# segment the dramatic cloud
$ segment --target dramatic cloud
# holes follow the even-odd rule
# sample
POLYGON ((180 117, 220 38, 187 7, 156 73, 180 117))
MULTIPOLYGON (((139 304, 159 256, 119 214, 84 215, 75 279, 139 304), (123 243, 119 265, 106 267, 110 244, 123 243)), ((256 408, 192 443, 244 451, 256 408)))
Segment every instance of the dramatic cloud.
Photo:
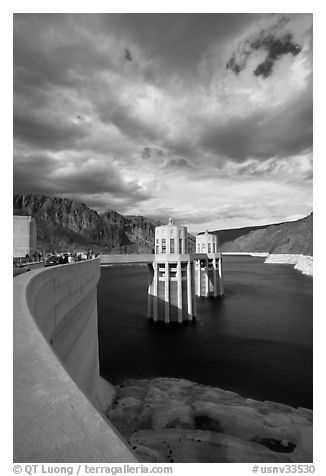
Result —
POLYGON ((129 49, 127 48, 125 48, 124 52, 124 56, 126 60, 131 61, 132 61, 132 57, 129 49))
POLYGON ((249 57, 255 50, 259 50, 261 49, 266 50, 266 56, 263 62, 259 64, 254 71, 255 76, 262 76, 266 78, 272 74, 274 62, 279 59, 282 55, 291 54, 295 56, 300 53, 301 47, 297 44, 293 43, 291 33, 284 34, 280 39, 271 34, 266 35, 265 31, 261 31, 259 37, 251 42, 246 41, 242 61, 238 63, 235 53, 226 65, 227 69, 231 69, 235 74, 239 74, 245 67, 249 57))
MULTIPOLYGON (((113 161, 97 159, 86 159, 79 155, 77 159, 68 153, 64 161, 57 157, 52 157, 40 155, 20 156, 15 156, 14 166, 15 186, 23 193, 28 193, 32 189, 34 193, 49 194, 78 198, 78 196, 88 197, 92 201, 92 205, 98 207, 105 204, 100 198, 102 194, 106 195, 106 201, 110 197, 119 199, 123 198, 123 203, 131 205, 148 199, 151 196, 145 192, 140 185, 133 181, 124 180, 121 175, 116 163, 113 161), (94 201, 94 195, 98 197, 94 201)), ((90 200, 86 199, 83 201, 87 202, 90 200)))
POLYGON ((250 158, 267 159, 274 156, 284 157, 303 152, 311 147, 312 141, 313 112, 311 99, 312 93, 312 82, 310 81, 305 93, 284 104, 276 107, 271 106, 268 112, 260 111, 246 117, 240 116, 233 116, 223 124, 207 124, 201 136, 202 145, 215 152, 240 162, 250 158))
POLYGON ((165 166, 168 168, 177 169, 193 169, 193 167, 189 161, 187 159, 183 158, 177 158, 169 160, 168 160, 165 166))
POLYGON ((266 23, 257 36, 256 31, 243 40, 237 46, 236 52, 233 52, 232 57, 226 62, 226 68, 231 70, 237 75, 246 67, 249 59, 256 51, 262 51, 264 55, 263 61, 259 63, 253 72, 257 76, 268 77, 272 74, 274 63, 284 55, 290 54, 294 56, 298 55, 302 50, 303 46, 293 41, 293 34, 287 29, 292 27, 289 25, 290 19, 288 16, 280 16, 275 18, 271 15, 271 23, 266 25, 266 23))
POLYGON ((142 214, 162 219, 171 216, 194 231, 272 222, 310 213, 312 203, 312 15, 306 14, 14 14, 14 191, 56 195, 82 201, 99 210, 111 208, 125 214, 142 214))

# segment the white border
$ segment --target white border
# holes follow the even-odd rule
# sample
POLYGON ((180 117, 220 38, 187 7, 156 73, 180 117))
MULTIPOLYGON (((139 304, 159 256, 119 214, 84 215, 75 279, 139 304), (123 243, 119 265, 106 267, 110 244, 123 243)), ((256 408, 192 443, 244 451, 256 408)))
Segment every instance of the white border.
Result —
MULTIPOLYGON (((2 142, 2 182, 1 187, 2 221, 1 245, 3 266, 1 271, 2 309, 2 337, 1 341, 2 383, 2 438, 0 467, 8 466, 8 471, 3 474, 12 474, 12 412, 12 368, 11 364, 12 348, 12 267, 11 261, 12 253, 12 13, 17 12, 91 12, 126 12, 130 13, 153 12, 161 13, 165 12, 200 13, 206 12, 233 13, 271 12, 314 13, 314 218, 315 222, 314 231, 314 367, 314 463, 316 467, 316 474, 326 474, 324 441, 325 425, 325 371, 324 367, 325 357, 324 351, 325 327, 324 281, 322 274, 324 261, 323 252, 325 237, 326 206, 325 187, 325 164, 326 158, 324 133, 325 77, 324 73, 325 53, 325 33, 326 27, 325 8, 323 2, 309 1, 279 1, 267 2, 230 0, 220 3, 209 1, 189 1, 185 2, 167 1, 161 3, 145 1, 127 1, 111 2, 95 0, 91 2, 59 0, 55 2, 46 2, 38 0, 28 1, 20 1, 4 2, 1 7, 1 57, 2 61, 1 76, 2 108, 1 120, 2 142)), ((186 474, 203 471, 207 474, 237 474, 242 475, 251 474, 252 464, 211 464, 199 465, 179 464, 175 466, 174 474, 186 474)))

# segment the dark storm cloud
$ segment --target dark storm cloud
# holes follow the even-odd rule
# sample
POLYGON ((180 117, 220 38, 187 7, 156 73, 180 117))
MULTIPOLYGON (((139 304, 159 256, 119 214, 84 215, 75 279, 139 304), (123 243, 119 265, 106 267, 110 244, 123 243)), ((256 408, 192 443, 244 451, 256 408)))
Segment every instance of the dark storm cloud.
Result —
MULTIPOLYGON (((187 134, 183 134, 176 138, 165 138, 164 144, 172 155, 184 157, 191 161, 194 157, 198 156, 198 152, 200 155, 200 145, 196 144, 196 139, 187 134)), ((192 127, 197 127, 202 123, 201 118, 197 118, 194 123, 192 127)))
POLYGON ((292 35, 288 33, 279 39, 272 35, 265 36, 265 38, 261 33, 261 38, 257 39, 250 45, 256 50, 263 48, 267 50, 267 56, 264 62, 259 64, 254 72, 255 75, 258 76, 268 77, 272 73, 274 62, 279 59, 282 55, 291 54, 295 56, 299 54, 302 48, 297 44, 293 43, 292 39, 292 35))
POLYGON ((262 32, 260 37, 249 44, 249 51, 247 50, 241 63, 238 64, 235 53, 226 64, 226 68, 232 70, 235 74, 239 74, 245 67, 249 56, 256 50, 263 49, 267 51, 265 60, 257 66, 253 73, 257 76, 262 76, 266 78, 272 74, 273 66, 276 60, 278 60, 282 55, 291 54, 295 56, 299 54, 302 48, 297 44, 293 43, 291 34, 285 34, 282 38, 277 38, 273 35, 264 36, 262 32))
POLYGON ((194 167, 187 159, 183 158, 177 158, 168 160, 165 166, 166 168, 171 169, 194 169, 194 167))
POLYGON ((178 75, 190 82, 196 78, 200 72, 198 64, 204 53, 214 42, 219 43, 220 47, 235 33, 245 28, 258 15, 246 14, 221 14, 217 15, 211 14, 157 14, 150 13, 146 14, 116 14, 108 16, 102 15, 100 19, 102 31, 115 31, 124 34, 141 47, 149 56, 157 59, 162 65, 155 76, 155 68, 147 71, 154 83, 170 79, 171 75, 178 75))
POLYGON ((93 106, 99 119, 104 125, 108 125, 112 124, 119 129, 122 134, 132 139, 148 141, 153 141, 158 140, 164 136, 165 128, 161 124, 147 121, 138 112, 135 106, 123 97, 116 96, 112 91, 107 91, 107 96, 100 95, 92 98, 93 100, 93 106))
MULTIPOLYGON (((91 99, 96 112, 103 123, 115 125, 123 135, 134 141, 161 142, 172 154, 190 158, 201 153, 190 137, 168 138, 167 127, 147 121, 111 90, 101 88, 99 84, 92 84, 88 76, 103 71, 116 71, 116 65, 113 60, 112 51, 103 48, 103 35, 116 32, 134 39, 141 47, 174 69, 174 74, 186 74, 189 68, 198 68, 198 62, 210 43, 217 40, 225 41, 235 31, 239 31, 252 21, 252 15, 173 15, 163 14, 123 15, 31 15, 26 22, 26 15, 15 15, 14 54, 15 94, 32 103, 36 111, 22 112, 18 106, 14 114, 14 129, 15 137, 35 147, 56 150, 86 146, 89 132, 87 125, 70 123, 63 117, 59 118, 48 116, 46 108, 36 106, 46 104, 52 91, 54 98, 57 93, 51 86, 72 89, 91 99)), ((241 119, 234 115, 224 126, 209 125, 197 142, 214 151, 236 160, 243 160, 250 155, 267 157, 274 153, 273 148, 277 149, 278 141, 273 131, 274 127, 272 120, 266 121, 264 115, 241 119), (265 128, 260 121, 267 123, 265 128)), ((289 39, 284 43, 271 34, 271 27, 250 41, 250 52, 264 47, 273 59, 292 45, 289 39)), ((289 142, 289 150, 300 150, 302 141, 306 145, 308 132, 298 135, 298 146, 293 145, 293 137, 279 139, 284 153, 289 142)), ((130 49, 116 42, 121 51, 120 55, 130 62, 131 54, 130 49)), ((159 73, 166 74, 168 70, 160 68, 159 73)), ((201 118, 197 118, 197 129, 200 124, 201 118)), ((278 23, 285 22, 284 17, 278 23)))
POLYGON ((86 194, 101 193, 112 193, 118 195, 125 195, 134 196, 138 194, 144 198, 148 196, 144 193, 141 193, 141 187, 135 183, 127 183, 123 181, 118 171, 110 166, 101 167, 97 166, 92 168, 82 167, 70 173, 63 175, 59 175, 56 186, 62 192, 67 190, 72 193, 82 193, 86 194))
MULTIPOLYGON (((219 205, 229 185, 227 178, 242 174, 241 167, 249 157, 257 160, 258 166, 243 170, 242 181, 250 175, 265 179, 264 170, 271 175, 279 157, 300 153, 311 148, 312 121, 311 116, 311 89, 304 89, 307 76, 311 70, 311 64, 306 57, 309 46, 308 21, 296 17, 284 25, 279 19, 280 15, 239 14, 14 14, 14 190, 70 197, 98 207, 110 207, 130 213, 136 213, 137 204, 142 203, 143 213, 148 215, 163 203, 180 222, 203 223, 207 220, 216 220, 219 213, 207 211, 215 200, 219 205), (234 65, 240 65, 245 56, 243 46, 245 39, 251 52, 247 64, 251 63, 253 73, 259 64, 263 64, 257 76, 246 71, 236 76, 225 68, 226 61, 235 53, 234 65), (284 31, 271 28, 273 22, 289 29, 293 36, 286 39, 284 31), (302 52, 297 56, 292 46, 304 44, 302 52), (263 167, 269 157, 275 157, 269 168, 263 167), (272 63, 287 55, 287 60, 279 63, 272 63), (269 98, 281 95, 274 103, 269 98), (273 74, 264 80, 274 66, 273 74), (219 186, 211 187, 214 179, 219 186)), ((240 193, 240 180, 235 194, 240 193)))
POLYGON ((82 201, 87 203, 89 207, 96 209, 100 213, 104 211, 109 209, 118 211, 122 214, 127 214, 131 207, 135 206, 140 206, 145 201, 140 197, 135 199, 131 196, 119 195, 108 193, 87 195, 79 194, 71 194, 67 192, 61 195, 65 197, 65 198, 82 201))
POLYGON ((48 194, 54 192, 52 178, 53 173, 56 169, 56 162, 49 157, 43 154, 34 154, 28 157, 14 156, 13 177, 14 193, 33 193, 48 194))
MULTIPOLYGON (((104 70, 115 70, 116 68, 110 52, 103 47, 96 41, 96 33, 92 34, 92 30, 88 31, 85 27, 85 18, 78 15, 60 14, 14 14, 14 34, 13 43, 14 65, 14 82, 18 87, 20 82, 36 87, 47 87, 54 85, 72 87, 84 80, 85 74, 89 75, 104 70)), ((124 48, 120 47, 122 54, 124 48)), ((92 20, 91 14, 88 20, 92 20)))
POLYGON ((128 61, 132 62, 132 56, 130 50, 127 48, 125 48, 124 51, 124 58, 128 61))
POLYGON ((293 41, 293 35, 290 33, 286 33, 278 37, 272 32, 274 29, 288 23, 289 19, 283 16, 276 24, 266 31, 265 29, 261 30, 257 38, 246 40, 238 47, 239 51, 232 54, 232 57, 226 62, 226 68, 232 70, 237 76, 246 66, 249 58, 255 51, 260 50, 266 51, 266 56, 263 62, 259 63, 254 71, 254 75, 266 78, 272 74, 274 64, 281 56, 289 54, 296 57, 301 51, 302 47, 293 41))
POLYGON ((139 139, 152 140, 159 139, 162 135, 162 131, 156 127, 143 121, 141 117, 135 117, 132 111, 128 108, 121 105, 114 110, 110 111, 108 115, 106 112, 102 113, 101 118, 104 123, 111 123, 115 125, 123 134, 135 139, 139 139))
POLYGON ((120 65, 115 56, 130 63, 134 61, 135 54, 119 38, 128 38, 129 42, 137 44, 148 56, 155 59, 155 63, 147 65, 145 73, 156 84, 171 78, 171 74, 181 76, 189 82, 193 78, 199 76, 198 63, 206 49, 214 42, 225 42, 236 31, 243 29, 254 17, 250 14, 223 14, 219 15, 201 14, 110 14, 103 15, 86 14, 14 14, 14 77, 17 89, 21 82, 36 86, 60 85, 70 87, 88 80, 86 76, 96 74, 100 71, 117 71, 120 65), (107 48, 105 41, 113 35, 117 35, 113 51, 107 48), (161 68, 156 68, 159 62, 161 68))
POLYGON ((149 159, 151 158, 160 159, 164 156, 164 152, 160 149, 151 147, 144 147, 141 152, 141 155, 142 159, 149 159))
MULTIPOLYGON (((63 193, 86 195, 105 193, 123 197, 127 200, 135 202, 146 200, 151 197, 137 183, 125 181, 121 176, 120 172, 112 164, 104 163, 90 163, 86 161, 76 166, 72 166, 64 168, 55 160, 43 154, 37 154, 26 156, 16 156, 14 162, 14 190, 18 193, 25 193, 29 192, 40 193, 65 194, 63 193)), ((69 166, 69 158, 67 161, 69 166)))
POLYGON ((231 117, 224 125, 214 124, 206 125, 201 137, 201 145, 216 153, 240 162, 250 158, 266 159, 275 156, 283 157, 301 153, 312 147, 313 121, 313 114, 311 80, 303 96, 297 97, 288 104, 270 110, 257 113, 247 117, 231 117))
POLYGON ((86 131, 84 126, 80 124, 76 124, 67 121, 63 118, 58 119, 54 117, 50 117, 47 111, 39 112, 37 115, 32 113, 23 115, 19 112, 14 115, 13 128, 14 134, 14 138, 32 146, 38 148, 56 150, 66 149, 75 147, 78 140, 81 140, 85 135, 86 131))

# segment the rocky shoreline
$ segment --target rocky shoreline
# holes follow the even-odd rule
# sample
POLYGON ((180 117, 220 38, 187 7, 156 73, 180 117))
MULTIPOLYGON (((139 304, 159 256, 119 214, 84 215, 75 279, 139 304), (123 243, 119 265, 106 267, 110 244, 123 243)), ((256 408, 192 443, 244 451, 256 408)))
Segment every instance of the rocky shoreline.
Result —
POLYGON ((313 415, 312 410, 301 408, 296 409, 287 405, 267 401, 263 402, 242 397, 236 393, 198 384, 187 380, 168 378, 154 378, 156 379, 128 380, 117 388, 117 396, 106 413, 110 421, 127 440, 141 462, 211 462, 215 463, 234 462, 252 462, 295 463, 312 461, 312 427, 313 415))
POLYGON ((263 263, 272 264, 289 264, 294 265, 294 268, 303 274, 313 276, 313 257, 300 254, 269 254, 263 263))

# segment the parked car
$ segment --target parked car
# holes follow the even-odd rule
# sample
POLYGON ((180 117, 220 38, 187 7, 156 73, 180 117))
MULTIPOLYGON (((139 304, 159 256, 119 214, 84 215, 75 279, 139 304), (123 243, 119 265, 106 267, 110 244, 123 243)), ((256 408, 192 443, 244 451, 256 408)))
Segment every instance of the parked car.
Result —
POLYGON ((47 256, 45 260, 45 267, 50 266, 58 265, 60 262, 60 261, 59 257, 55 255, 50 255, 52 256, 47 256))

